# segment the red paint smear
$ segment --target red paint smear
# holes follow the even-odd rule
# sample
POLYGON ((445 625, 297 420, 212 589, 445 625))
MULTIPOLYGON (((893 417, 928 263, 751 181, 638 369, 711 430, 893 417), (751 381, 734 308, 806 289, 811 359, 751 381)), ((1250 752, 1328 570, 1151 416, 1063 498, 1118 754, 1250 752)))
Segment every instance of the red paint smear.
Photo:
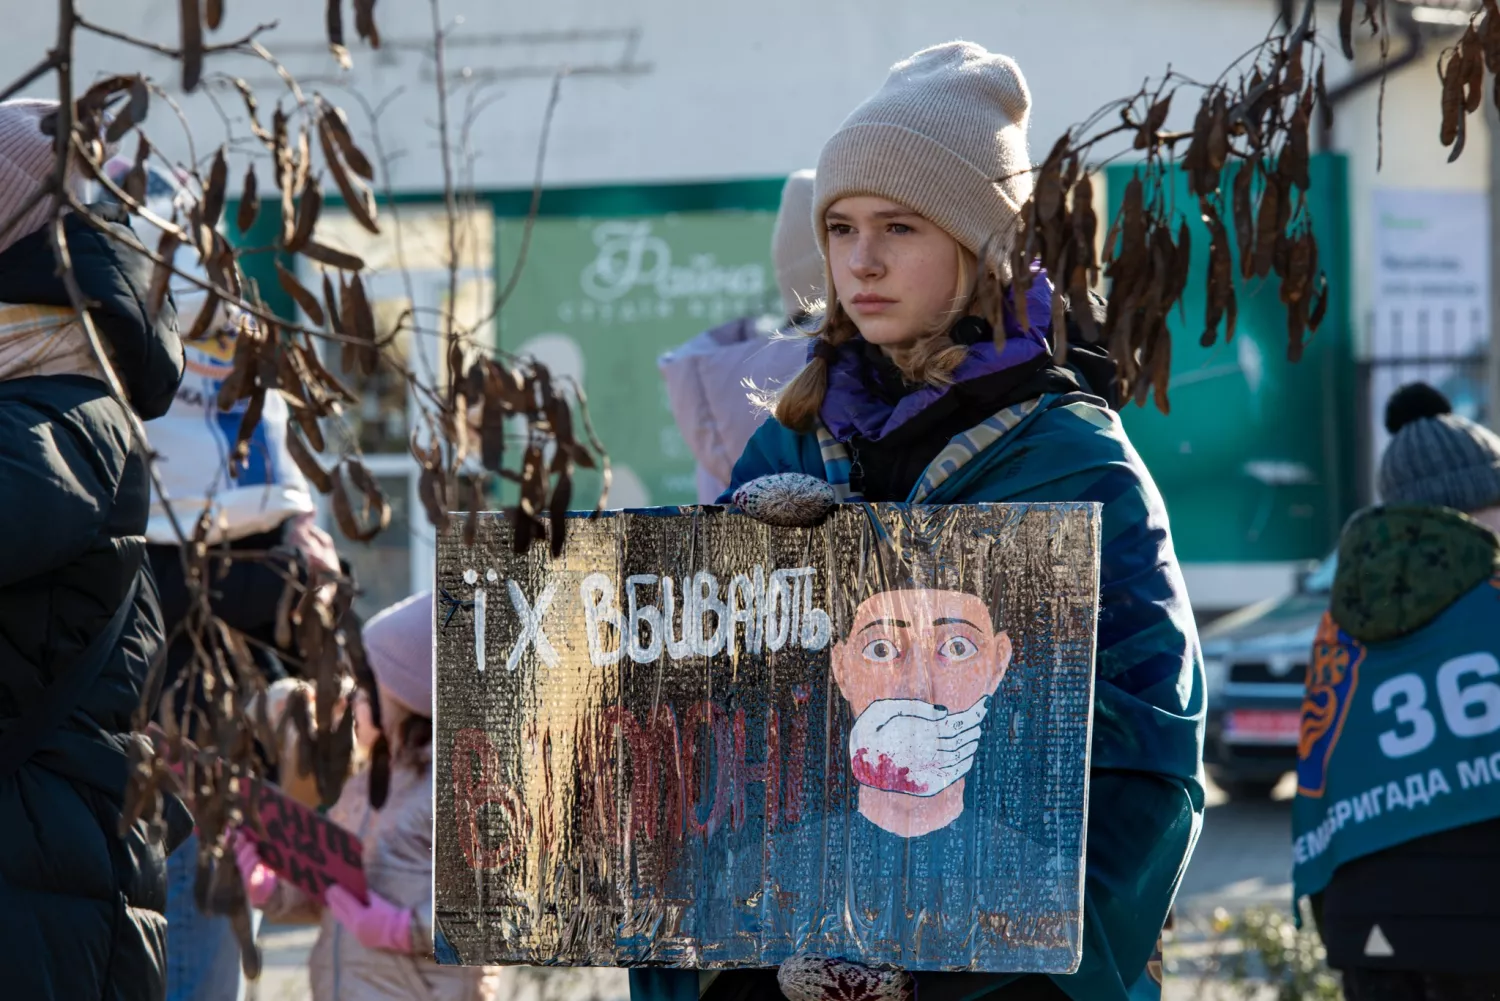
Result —
POLYGON ((910 768, 896 766, 886 754, 879 754, 878 765, 871 765, 866 756, 868 752, 866 748, 860 747, 855 753, 852 760, 852 767, 856 780, 861 784, 888 791, 918 794, 926 792, 929 787, 925 784, 918 784, 909 777, 910 768))

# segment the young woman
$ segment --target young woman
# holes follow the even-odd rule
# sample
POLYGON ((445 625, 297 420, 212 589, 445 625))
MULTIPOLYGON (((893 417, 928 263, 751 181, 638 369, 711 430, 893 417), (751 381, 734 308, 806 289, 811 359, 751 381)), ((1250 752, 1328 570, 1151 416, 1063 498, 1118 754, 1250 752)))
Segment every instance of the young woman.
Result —
MULTIPOLYGON (((1081 1001, 1117 1001, 1161 995, 1154 949, 1202 821, 1203 797, 1199 781, 1204 701, 1200 648, 1161 499, 1115 415, 1073 369, 1051 364, 1049 283, 1038 273, 1028 304, 1029 328, 1019 325, 1010 295, 1009 250, 1031 184, 1026 143, 1030 96, 1016 63, 970 43, 950 43, 925 50, 894 66, 884 87, 850 116, 823 149, 815 177, 814 224, 825 251, 830 295, 803 372, 789 384, 737 463, 727 500, 744 483, 772 473, 802 473, 826 480, 841 499, 921 503, 1092 501, 1103 503, 1101 582, 1082 964, 1074 975, 1053 977, 977 974, 914 975, 921 1001, 1068 997, 1081 1001)), ((633 977, 637 997, 680 997, 696 983, 651 972, 633 977)), ((769 997, 775 982, 747 990, 749 974, 722 974, 709 984, 704 997, 769 997)), ((816 979, 801 960, 782 969, 781 990, 792 998, 819 997, 816 979)), ((871 998, 910 996, 911 977, 870 978, 871 998)))

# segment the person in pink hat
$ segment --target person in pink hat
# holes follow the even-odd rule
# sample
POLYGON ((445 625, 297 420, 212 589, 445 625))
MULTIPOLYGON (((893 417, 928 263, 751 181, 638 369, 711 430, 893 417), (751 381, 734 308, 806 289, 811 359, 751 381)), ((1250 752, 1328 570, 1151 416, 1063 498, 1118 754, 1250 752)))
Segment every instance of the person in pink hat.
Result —
POLYGON ((391 1001, 414 998, 448 1001, 490 1001, 498 996, 500 972, 497 968, 442 966, 433 960, 432 871, 433 782, 431 749, 432 729, 433 614, 431 592, 423 592, 380 612, 364 627, 364 642, 376 692, 363 689, 379 731, 369 764, 350 779, 328 817, 358 835, 363 845, 363 862, 369 885, 369 902, 364 904, 338 886, 330 889, 323 906, 268 870, 248 838, 235 838, 236 857, 251 903, 275 921, 321 921, 322 929, 310 959, 310 979, 314 1001, 391 1001))

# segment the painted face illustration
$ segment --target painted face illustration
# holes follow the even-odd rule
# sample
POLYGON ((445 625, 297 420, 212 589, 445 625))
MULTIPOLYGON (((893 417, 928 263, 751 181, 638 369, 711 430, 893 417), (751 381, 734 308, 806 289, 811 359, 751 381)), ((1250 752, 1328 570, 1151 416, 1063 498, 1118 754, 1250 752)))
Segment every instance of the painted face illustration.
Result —
POLYGON ((883 591, 866 600, 857 610, 848 636, 834 647, 832 662, 835 679, 855 718, 848 749, 851 770, 860 787, 860 812, 880 827, 908 838, 949 825, 963 810, 963 778, 971 769, 992 697, 1012 660, 1010 637, 992 627, 989 608, 975 594, 935 589, 883 591))

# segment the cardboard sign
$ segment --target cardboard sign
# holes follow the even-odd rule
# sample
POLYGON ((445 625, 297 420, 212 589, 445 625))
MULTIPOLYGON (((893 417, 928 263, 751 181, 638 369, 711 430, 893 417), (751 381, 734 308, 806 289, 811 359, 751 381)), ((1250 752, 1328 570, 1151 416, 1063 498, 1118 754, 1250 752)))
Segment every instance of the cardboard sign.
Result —
MULTIPOLYGON (((273 784, 256 780, 248 784, 245 794, 246 807, 253 794, 265 835, 262 839, 248 824, 241 829, 244 835, 254 841, 263 862, 276 873, 321 902, 329 885, 341 885, 363 903, 368 901, 368 888, 362 865, 362 844, 353 833, 293 799, 273 784)), ((150 732, 157 742, 165 741, 165 734, 153 725, 150 732)), ((170 763, 170 767, 181 776, 184 765, 179 761, 170 763)), ((196 753, 196 747, 184 737, 183 744, 190 753, 196 753)))
POLYGON ((262 861, 275 872, 315 899, 322 901, 329 886, 341 885, 362 903, 368 903, 368 889, 362 865, 362 845, 354 834, 294 800, 269 783, 256 781, 254 787, 260 819, 266 835, 262 838, 248 826, 243 829, 255 842, 262 861))
POLYGON ((435 915, 462 963, 769 967, 800 951, 926 970, 1070 972, 1081 959, 1084 833, 1098 584, 1099 506, 1091 504, 933 506, 844 505, 816 529, 777 529, 720 508, 661 509, 574 518, 560 559, 538 546, 517 558, 504 517, 484 516, 471 549, 458 526, 438 541, 435 915))

